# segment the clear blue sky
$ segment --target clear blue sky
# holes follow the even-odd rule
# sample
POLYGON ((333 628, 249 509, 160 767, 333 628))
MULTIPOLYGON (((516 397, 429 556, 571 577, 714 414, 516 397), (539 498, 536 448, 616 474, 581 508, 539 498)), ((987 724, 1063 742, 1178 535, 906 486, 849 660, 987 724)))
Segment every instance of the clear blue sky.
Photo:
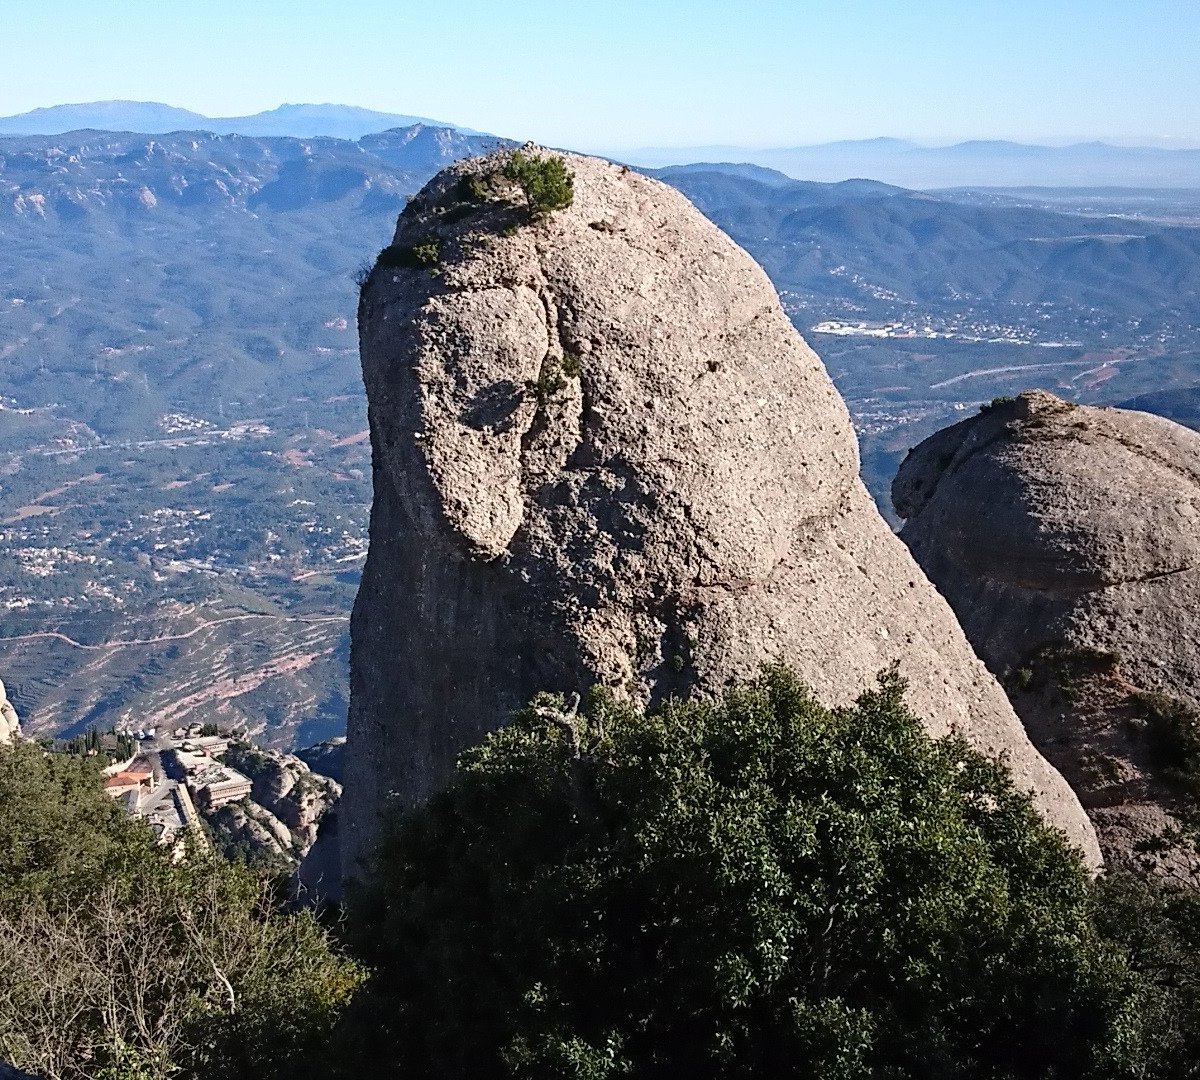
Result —
POLYGON ((574 0, 63 0, 0 0, 0 115, 49 104, 115 98, 163 101, 213 115, 243 114, 289 102, 339 102, 444 119, 501 134, 588 149, 712 144, 779 145, 884 135, 919 138, 1003 137, 1039 141, 1102 136, 1200 146, 1200 4, 1193 0, 574 0))

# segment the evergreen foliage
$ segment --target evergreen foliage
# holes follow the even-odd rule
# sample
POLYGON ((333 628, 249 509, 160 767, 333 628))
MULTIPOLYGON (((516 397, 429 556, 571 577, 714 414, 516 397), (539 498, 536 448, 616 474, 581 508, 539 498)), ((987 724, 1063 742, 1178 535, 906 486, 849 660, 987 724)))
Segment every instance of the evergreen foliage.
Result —
POLYGON ((103 733, 92 725, 79 735, 63 740, 48 740, 50 747, 65 753, 81 756, 105 756, 108 760, 123 761, 133 756, 136 749, 136 742, 131 735, 123 733, 119 734, 112 728, 103 733))
POLYGON ((570 207, 574 196, 574 175, 562 157, 555 155, 537 156, 514 149, 503 169, 503 175, 520 187, 526 198, 532 218, 536 220, 547 216, 552 212, 570 207))
POLYGON ((649 715, 595 692, 583 713, 543 694, 509 726, 463 756, 454 782, 427 806, 390 821, 371 885, 353 896, 352 941, 371 973, 342 957, 311 916, 279 914, 261 876, 193 848, 176 862, 99 790, 99 759, 49 753, 27 742, 0 750, 0 1056, 51 1080, 267 1079, 297 1076, 603 1080, 607 1077, 854 1080, 1193 1080, 1200 1075, 1200 892, 1116 878, 1091 884, 1077 857, 1013 786, 1005 768, 954 738, 930 739, 903 703, 903 682, 891 671, 850 709, 824 709, 788 670, 777 666, 714 701, 670 701, 649 715))
POLYGON ((356 936, 377 963, 374 991, 354 1020, 376 1045, 373 1067, 421 1077, 614 1077, 1025 1078, 1135 1075, 1140 987, 1117 945, 1103 939, 1093 923, 1089 881, 1077 858, 1013 787, 1005 769, 953 738, 930 740, 902 702, 903 683, 892 673, 850 709, 826 710, 785 669, 772 669, 714 702, 672 702, 646 716, 598 694, 582 718, 545 699, 463 758, 455 782, 425 810, 397 819, 379 851, 376 882, 354 905, 356 936))
POLYGON ((48 754, 32 744, 0 748, 0 1056, 48 1080, 157 1080, 162 1077, 255 1080, 328 1073, 320 1064, 332 1026, 362 978, 359 968, 335 952, 327 934, 309 915, 279 915, 263 882, 252 873, 194 847, 176 862, 143 825, 130 820, 101 792, 95 760, 48 754))
POLYGON ((436 266, 440 257, 440 246, 436 237, 427 237, 418 243, 408 246, 392 244, 381 250, 377 258, 376 266, 391 268, 431 268, 436 266))
POLYGON ((1143 1042, 1138 1075, 1163 1080, 1194 1080, 1200 1076, 1200 892, 1195 888, 1119 876, 1100 882, 1096 896, 1096 921, 1102 932, 1125 947, 1131 964, 1145 984, 1141 1022, 1143 1042))
POLYGON ((10 912, 24 904, 56 901, 61 905, 77 904, 93 885, 109 874, 121 876, 135 849, 143 846, 142 837, 132 833, 119 806, 100 792, 101 765, 95 758, 45 753, 41 748, 26 742, 0 748, 0 912, 10 912))

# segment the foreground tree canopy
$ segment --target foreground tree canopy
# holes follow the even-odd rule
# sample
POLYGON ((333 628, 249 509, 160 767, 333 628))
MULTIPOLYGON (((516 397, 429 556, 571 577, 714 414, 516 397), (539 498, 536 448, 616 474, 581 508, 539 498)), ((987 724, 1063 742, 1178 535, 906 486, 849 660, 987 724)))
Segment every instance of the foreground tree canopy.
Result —
POLYGON ((97 768, 85 759, 48 754, 30 743, 0 749, 0 1060, 8 1060, 47 1080, 156 1080, 167 1077, 262 1080, 303 1075, 320 1053, 345 1002, 362 979, 360 969, 334 952, 327 935, 310 916, 276 914, 266 885, 249 871, 198 849, 174 863, 143 826, 130 820, 101 792, 97 768))
POLYGON ((454 783, 430 804, 391 821, 370 887, 353 898, 350 942, 371 974, 345 957, 311 916, 281 914, 254 873, 194 849, 178 863, 101 793, 94 766, 26 744, 0 750, 0 1055, 49 1080, 270 1080, 277 1077, 520 1080, 808 1078, 812 1080, 1182 1080, 1200 1076, 1200 893, 1115 880, 1092 885, 1076 857, 1013 787, 1004 768, 954 739, 931 740, 903 703, 903 683, 891 673, 850 709, 824 709, 787 670, 778 667, 710 702, 671 702, 647 715, 597 693, 582 714, 545 697, 461 761, 454 783))
POLYGON ((826 710, 782 667, 711 702, 670 702, 648 717, 598 694, 578 716, 547 698, 464 757, 453 785, 424 810, 398 819, 379 851, 375 883, 357 898, 353 924, 379 970, 354 1019, 375 1049, 374 1066, 420 1077, 759 1077, 852 1078, 1075 1077, 1140 1075, 1139 1016, 1146 991, 1119 946, 1096 930, 1091 885, 1078 859, 1013 787, 1005 770, 955 738, 931 740, 903 704, 903 683, 892 673, 852 708, 826 710))

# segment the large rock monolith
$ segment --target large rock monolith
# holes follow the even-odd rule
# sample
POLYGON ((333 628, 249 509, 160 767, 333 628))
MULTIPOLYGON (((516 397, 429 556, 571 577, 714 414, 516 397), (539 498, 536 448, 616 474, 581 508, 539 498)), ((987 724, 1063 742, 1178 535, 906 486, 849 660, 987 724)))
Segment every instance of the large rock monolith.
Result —
POLYGON ((532 221, 519 189, 499 175, 505 154, 459 163, 436 177, 408 207, 363 289, 358 322, 375 460, 370 550, 352 622, 352 688, 341 821, 344 871, 357 876, 375 841, 385 800, 417 804, 447 780, 457 754, 503 723, 538 690, 574 692, 602 682, 649 704, 672 694, 707 694, 779 657, 793 665, 827 703, 848 703, 894 661, 910 682, 910 702, 935 734, 957 730, 983 750, 1007 755, 1018 782, 1095 865, 1099 854, 1091 827, 1071 789, 1032 746, 1000 688, 973 653, 952 613, 881 518, 858 478, 856 441, 846 409, 819 360, 792 327, 762 269, 676 192, 656 181, 605 161, 568 155, 576 187, 571 207, 532 221))

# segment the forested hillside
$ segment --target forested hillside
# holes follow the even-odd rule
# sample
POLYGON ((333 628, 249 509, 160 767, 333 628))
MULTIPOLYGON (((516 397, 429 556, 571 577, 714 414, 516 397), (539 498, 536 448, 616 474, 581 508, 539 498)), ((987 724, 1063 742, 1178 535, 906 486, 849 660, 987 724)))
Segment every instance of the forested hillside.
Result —
MULTIPOLYGON (((225 723, 246 723, 268 742, 289 747, 339 733, 345 716, 346 620, 365 550, 370 454, 355 331, 358 269, 388 242, 406 199, 447 161, 484 151, 498 140, 416 125, 357 140, 256 138, 189 132, 159 136, 94 132, 0 139, 0 417, 0 606, 4 607, 0 665, 30 731, 67 730, 161 712, 181 719, 214 710, 225 723)), ((979 192, 930 195, 860 180, 834 185, 802 183, 758 167, 696 165, 662 172, 766 267, 795 323, 820 353, 855 416, 868 484, 879 499, 904 450, 963 410, 1034 384, 1083 401, 1115 401, 1194 382, 1200 237, 1180 200, 995 198, 979 192)))

